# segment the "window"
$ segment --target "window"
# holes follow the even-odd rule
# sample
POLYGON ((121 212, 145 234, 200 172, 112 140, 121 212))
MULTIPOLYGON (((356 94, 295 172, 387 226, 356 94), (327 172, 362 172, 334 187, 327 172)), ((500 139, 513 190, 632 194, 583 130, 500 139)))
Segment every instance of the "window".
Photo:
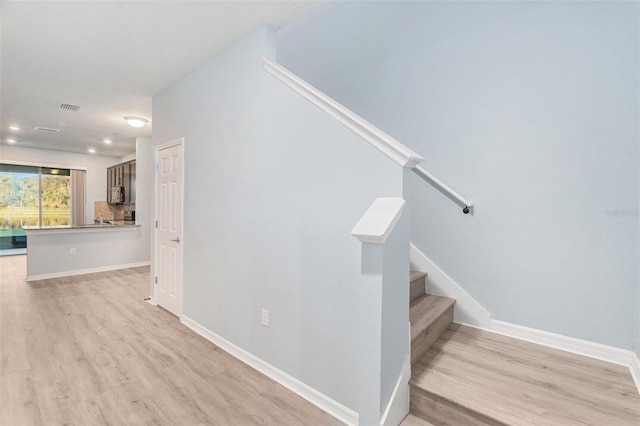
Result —
POLYGON ((26 238, 23 226, 29 226, 50 227, 70 225, 72 216, 72 194, 79 194, 73 204, 73 209, 83 211, 84 203, 84 172, 79 172, 81 179, 77 179, 78 171, 60 168, 30 166, 10 164, 0 164, 0 250, 15 249, 26 249, 26 238), (81 190, 73 192, 74 186, 81 190))

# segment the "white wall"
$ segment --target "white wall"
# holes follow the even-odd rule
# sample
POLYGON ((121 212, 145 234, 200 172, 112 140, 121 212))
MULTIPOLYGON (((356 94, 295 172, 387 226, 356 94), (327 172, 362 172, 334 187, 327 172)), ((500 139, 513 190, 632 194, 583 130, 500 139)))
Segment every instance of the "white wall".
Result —
POLYGON ((264 27, 251 34, 153 98, 153 143, 158 145, 180 137, 185 137, 184 248, 184 315, 263 360, 353 410, 357 410, 358 333, 360 270, 360 244, 349 232, 376 197, 402 194, 402 169, 265 72, 260 60, 275 57, 275 32, 264 27), (262 308, 270 310, 270 327, 260 325, 262 308))
POLYGON ((150 139, 140 138, 136 138, 136 145, 136 224, 141 226, 141 235, 140 256, 149 261, 151 257, 151 232, 153 228, 152 211, 153 213, 152 196, 154 189, 153 177, 154 179, 154 147, 150 139))
MULTIPOLYGON (((128 154, 121 157, 120 158, 118 161, 118 163, 126 162, 134 160, 137 158, 137 152, 135 151, 133 152, 128 154)), ((142 138, 137 138, 137 140, 140 139, 144 139, 142 138)))
POLYGON ((426 168, 476 203, 475 216, 462 216, 459 207, 415 176, 404 184, 412 220, 412 242, 498 319, 623 348, 640 347, 638 255, 639 127, 639 2, 445 2, 351 2, 339 6, 331 5, 279 31, 278 61, 423 155, 426 168), (607 215, 617 209, 622 215, 607 215))
POLYGON ((63 168, 86 168, 86 190, 85 223, 93 223, 94 201, 106 201, 106 168, 118 162, 117 158, 94 155, 88 155, 47 150, 43 150, 12 146, 3 145, 0 149, 0 161, 6 160, 43 165, 50 165, 63 168))

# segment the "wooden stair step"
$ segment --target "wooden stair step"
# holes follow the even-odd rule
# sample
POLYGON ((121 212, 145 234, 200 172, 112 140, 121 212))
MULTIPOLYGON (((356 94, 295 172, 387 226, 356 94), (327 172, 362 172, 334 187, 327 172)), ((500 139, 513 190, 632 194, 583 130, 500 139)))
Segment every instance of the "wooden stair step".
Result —
POLYGON ((421 418, 410 414, 401 422, 400 426, 432 426, 434 425, 421 418))
POLYGON ((588 424, 633 425, 640 424, 640 397, 627 367, 616 365, 454 323, 412 368, 411 391, 411 413, 436 425, 472 424, 477 425, 580 425, 588 424))
POLYGON ((411 360, 412 364, 425 354, 431 346, 440 336, 453 322, 453 307, 456 301, 450 298, 426 294, 411 302, 410 307, 411 337, 411 360))
POLYGON ((426 293, 426 278, 427 274, 424 272, 412 270, 410 272, 410 301, 413 301, 426 293))

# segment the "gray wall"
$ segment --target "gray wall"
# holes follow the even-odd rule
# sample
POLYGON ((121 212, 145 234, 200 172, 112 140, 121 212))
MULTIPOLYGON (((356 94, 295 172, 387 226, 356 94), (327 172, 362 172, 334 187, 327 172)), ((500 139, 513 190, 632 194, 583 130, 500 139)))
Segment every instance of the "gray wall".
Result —
POLYGON ((360 308, 359 288, 363 283, 360 271, 360 244, 349 232, 376 197, 402 195, 402 169, 264 71, 260 60, 275 57, 275 32, 266 28, 257 30, 153 98, 153 143, 158 145, 180 137, 185 137, 184 246, 184 314, 217 334, 353 410, 358 410, 357 365, 365 360, 359 359, 357 322, 360 308), (270 310, 270 327, 263 327, 260 322, 262 308, 270 310))
POLYGON ((142 243, 139 249, 140 257, 146 260, 150 260, 151 246, 152 214, 153 210, 152 199, 152 194, 154 191, 154 147, 150 139, 142 138, 136 138, 136 224, 140 226, 142 243))
POLYGON ((144 257, 145 253, 141 247, 149 245, 143 241, 141 227, 116 227, 118 228, 102 229, 50 231, 27 231, 28 244, 27 257, 27 279, 40 279, 55 276, 75 275, 79 273, 86 273, 95 270, 107 270, 128 265, 138 265, 149 261, 149 257, 144 257), (75 255, 69 254, 72 247, 75 251, 75 255))
POLYGON ((462 216, 458 207, 415 176, 407 180, 404 187, 411 214, 411 241, 498 319, 623 348, 639 347, 638 205, 639 9, 638 2, 355 2, 324 7, 278 32, 278 61, 426 157, 425 167, 477 204, 475 216, 462 216))

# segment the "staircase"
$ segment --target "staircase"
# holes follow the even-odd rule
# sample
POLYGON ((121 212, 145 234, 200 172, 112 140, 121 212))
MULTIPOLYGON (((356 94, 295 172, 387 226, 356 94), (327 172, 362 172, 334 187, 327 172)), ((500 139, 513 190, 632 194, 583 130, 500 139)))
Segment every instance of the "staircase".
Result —
POLYGON ((480 426, 489 425, 640 425, 640 396, 627 367, 612 364, 462 325, 452 323, 455 299, 425 294, 426 274, 411 270, 410 281, 410 304, 412 377, 410 381, 410 412, 401 426, 466 425, 480 426))
POLYGON ((453 308, 455 303, 454 299, 428 294, 426 294, 426 273, 415 271, 411 271, 410 278, 410 312, 411 334, 411 361, 412 365, 424 355, 425 355, 431 346, 453 322, 453 308))
MULTIPOLYGON (((455 300, 450 298, 426 294, 426 273, 418 271, 410 271, 410 312, 411 334, 411 357, 412 371, 416 362, 426 355, 430 348, 453 323, 453 311, 455 300)), ((424 416, 414 415, 413 403, 414 385, 411 383, 411 412, 402 423, 402 426, 432 426, 432 424, 426 421, 424 416)))

